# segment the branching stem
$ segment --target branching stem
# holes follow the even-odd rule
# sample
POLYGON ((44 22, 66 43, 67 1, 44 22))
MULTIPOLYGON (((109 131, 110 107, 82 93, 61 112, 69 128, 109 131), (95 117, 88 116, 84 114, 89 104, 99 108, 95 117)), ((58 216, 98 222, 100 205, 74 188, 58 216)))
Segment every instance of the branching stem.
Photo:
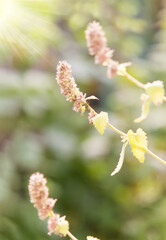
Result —
POLYGON ((145 90, 145 85, 143 84, 135 78, 128 73, 126 72, 124 72, 123 75, 124 76, 130 81, 132 82, 139 87, 145 90))
POLYGON ((106 124, 116 132, 122 136, 128 137, 127 136, 127 134, 126 134, 115 127, 111 124, 109 123, 106 124))
MULTIPOLYGON (((139 87, 145 90, 146 90, 145 84, 143 84, 131 75, 129 73, 125 72, 123 72, 123 76, 127 78, 128 80, 132 82, 139 87)), ((164 96, 163 98, 164 99, 162 100, 166 102, 166 96, 164 96)))
POLYGON ((146 149, 147 153, 148 153, 159 161, 165 165, 166 165, 166 162, 162 159, 156 155, 148 149, 146 149))
MULTIPOLYGON (((107 123, 108 126, 120 135, 125 137, 128 138, 128 135, 125 133, 121 131, 112 125, 113 124, 107 123)), ((146 152, 162 163, 165 165, 166 165, 166 161, 165 161, 152 152, 148 149, 146 149, 146 152)), ((85 104, 88 110, 94 111, 95 114, 95 110, 92 108, 90 106, 86 101, 85 104)), ((127 76, 129 76, 134 79, 131 75, 127 74, 127 76)), ((72 240, 76 240, 78 239, 74 239, 76 238, 73 236, 74 238, 72 238, 72 240)), ((135 79, 136 81, 134 82, 137 82, 141 84, 140 82, 135 79)), ((166 97, 164 97, 165 102, 166 101, 166 97)), ((144 86, 143 83, 142 86, 144 86)))

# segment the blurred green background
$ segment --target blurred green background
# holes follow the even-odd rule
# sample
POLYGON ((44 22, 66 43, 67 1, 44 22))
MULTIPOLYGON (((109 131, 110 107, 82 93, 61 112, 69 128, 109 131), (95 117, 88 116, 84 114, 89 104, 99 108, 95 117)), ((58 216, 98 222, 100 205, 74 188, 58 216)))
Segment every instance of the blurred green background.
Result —
POLYGON ((139 127, 143 128, 148 135, 149 141, 149 148, 158 155, 166 159, 166 121, 166 107, 164 103, 160 108, 152 107, 149 117, 139 125, 133 123, 133 119, 139 116, 141 111, 140 95, 143 91, 121 77, 116 77, 110 80, 106 77, 106 68, 94 64, 94 60, 88 53, 84 32, 88 23, 93 20, 99 21, 102 25, 108 39, 108 45, 115 50, 115 59, 121 62, 130 61, 134 64, 128 69, 130 73, 143 82, 152 81, 159 79, 166 83, 166 0, 64 0, 39 0, 35 1, 25 0, 0 0, 0 7, 0 174, 0 240, 40 240, 59 239, 58 235, 48 236, 46 222, 38 219, 36 210, 29 201, 27 187, 29 176, 36 171, 43 173, 47 179, 51 197, 59 198, 54 211, 66 216, 70 223, 70 230, 79 239, 85 239, 88 234, 104 240, 166 240, 166 180, 165 176, 166 168, 147 154, 145 164, 140 164, 133 156, 129 148, 126 153, 124 165, 120 173, 112 177, 110 175, 118 161, 122 145, 119 136, 109 128, 101 137, 92 125, 88 125, 87 114, 82 117, 77 113, 72 111, 72 104, 65 101, 55 80, 56 66, 59 60, 67 60, 72 66, 74 76, 81 90, 89 95, 96 95, 101 101, 91 100, 91 104, 96 111, 108 111, 110 122, 126 133, 131 127, 134 131, 139 127))

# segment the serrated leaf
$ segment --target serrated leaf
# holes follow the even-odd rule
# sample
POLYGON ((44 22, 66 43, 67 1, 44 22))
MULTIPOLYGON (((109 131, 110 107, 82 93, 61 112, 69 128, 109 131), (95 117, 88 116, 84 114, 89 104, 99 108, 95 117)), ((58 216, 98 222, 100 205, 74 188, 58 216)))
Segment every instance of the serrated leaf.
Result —
POLYGON ((92 95, 88 97, 84 100, 99 100, 96 96, 92 95))
POLYGON ((109 113, 105 112, 102 111, 93 118, 92 117, 92 121, 95 127, 101 135, 103 134, 106 126, 108 122, 108 114, 109 113))
POLYGON ((111 176, 115 175, 117 173, 121 170, 123 163, 125 154, 125 150, 128 143, 128 141, 127 141, 123 143, 122 150, 120 154, 120 157, 117 165, 115 169, 111 174, 111 176))
POLYGON ((144 162, 145 154, 148 143, 147 139, 146 134, 143 130, 139 128, 139 130, 138 128, 135 134, 132 130, 129 130, 127 134, 128 136, 129 143, 132 150, 134 156, 142 163, 144 162))
POLYGON ((145 94, 142 94, 141 97, 142 107, 141 112, 141 116, 133 121, 137 123, 138 123, 144 120, 148 116, 149 112, 150 103, 151 101, 149 95, 145 94))
POLYGON ((164 94, 165 94, 163 82, 159 80, 158 80, 156 81, 155 81, 151 83, 147 83, 146 86, 146 92, 149 96, 153 103, 158 106, 162 104, 163 102, 164 94))

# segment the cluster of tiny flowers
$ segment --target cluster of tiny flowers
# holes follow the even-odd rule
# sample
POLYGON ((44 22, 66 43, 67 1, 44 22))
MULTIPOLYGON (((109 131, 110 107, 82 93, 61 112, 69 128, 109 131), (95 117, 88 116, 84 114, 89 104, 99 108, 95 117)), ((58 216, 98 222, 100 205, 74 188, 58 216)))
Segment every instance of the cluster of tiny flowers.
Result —
POLYGON ((112 78, 113 76, 117 75, 120 70, 121 72, 121 64, 118 63, 120 62, 115 61, 112 59, 114 51, 107 47, 107 39, 106 39, 104 31, 103 32, 102 27, 98 22, 94 21, 90 23, 89 23, 87 28, 85 32, 86 39, 87 41, 87 45, 89 52, 89 54, 95 57, 95 64, 100 64, 106 66, 107 66, 107 72, 108 78, 112 78))
POLYGON ((92 119, 93 118, 95 117, 97 113, 91 108, 89 106, 87 102, 87 100, 94 99, 98 99, 94 96, 91 96, 87 98, 86 99, 86 94, 83 94, 79 89, 76 84, 74 79, 72 76, 71 66, 65 61, 61 61, 58 63, 57 70, 57 74, 56 79, 61 88, 61 93, 65 95, 67 101, 72 102, 74 102, 73 110, 76 112, 81 112, 81 114, 83 114, 86 108, 89 112, 88 115, 88 119, 90 124, 93 124, 92 119))
POLYGON ((86 94, 84 94, 81 92, 80 91, 76 84, 74 79, 72 76, 71 66, 65 61, 61 61, 58 63, 57 70, 57 74, 56 78, 57 82, 60 86, 61 90, 61 93, 65 96, 67 101, 72 102, 74 102, 74 105, 73 110, 77 112, 79 112, 79 111, 83 114, 85 110, 86 94))
POLYGON ((90 55, 95 56, 99 54, 101 50, 106 50, 104 51, 102 51, 102 55, 106 55, 108 51, 106 51, 107 39, 106 38, 101 26, 98 22, 94 21, 93 22, 89 24, 87 30, 85 32, 86 34, 87 44, 89 51, 90 55))
POLYGON ((98 114, 92 109, 91 108, 88 114, 88 116, 89 124, 93 124, 93 123, 92 119, 98 114))
POLYGON ((32 174, 29 180, 28 191, 29 189, 30 200, 31 202, 38 211, 38 215, 41 220, 43 220, 49 217, 48 221, 48 225, 49 235, 52 233, 57 233, 55 234, 66 236, 68 229, 68 223, 65 219, 65 217, 60 217, 60 215, 59 214, 55 214, 52 210, 57 200, 58 199, 49 198, 49 190, 47 186, 46 185, 47 181, 44 177, 42 173, 37 172, 33 174, 32 174))

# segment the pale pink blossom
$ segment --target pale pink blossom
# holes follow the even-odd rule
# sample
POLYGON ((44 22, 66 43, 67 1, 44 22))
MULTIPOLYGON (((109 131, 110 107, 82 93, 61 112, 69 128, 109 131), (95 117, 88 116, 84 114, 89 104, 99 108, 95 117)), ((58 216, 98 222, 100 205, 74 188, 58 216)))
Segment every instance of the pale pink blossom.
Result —
POLYGON ((119 63, 117 61, 113 61, 113 60, 108 64, 107 69, 107 74, 108 78, 112 78, 113 77, 117 74, 118 70, 119 63))
POLYGON ((43 174, 41 174, 38 172, 37 172, 32 175, 31 176, 29 182, 28 188, 29 190, 30 199, 31 203, 33 203, 36 208, 41 208, 48 197, 49 192, 47 187, 46 186, 47 181, 46 178, 44 178, 43 174))
POLYGON ((38 215, 41 220, 43 220, 47 218, 50 214, 50 213, 52 210, 57 200, 58 199, 48 198, 47 198, 45 202, 42 207, 43 208, 39 208, 38 211, 38 215))
POLYGON ((48 235, 51 235, 53 233, 57 233, 59 228, 58 223, 58 219, 59 221, 60 215, 58 214, 53 214, 53 216, 48 219, 48 231, 49 229, 48 235))
POLYGON ((103 63, 107 64, 107 60, 108 62, 109 60, 113 55, 113 53, 114 51, 107 47, 103 48, 96 54, 98 55, 95 55, 95 64, 105 64, 103 63))
POLYGON ((92 118, 93 119, 97 114, 93 109, 89 111, 91 112, 88 113, 88 116, 89 124, 93 124, 92 118))
POLYGON ((86 94, 84 94, 81 92, 80 92, 76 99, 74 103, 73 109, 75 112, 79 112, 79 111, 83 114, 85 110, 85 106, 84 105, 86 101, 86 94))
POLYGON ((65 218, 65 216, 61 217, 60 218, 58 214, 54 214, 53 216, 49 218, 48 223, 48 230, 49 230, 48 234, 51 235, 53 233, 54 233, 60 236, 66 236, 68 232, 69 228, 69 223, 65 218))
POLYGON ((103 31, 101 26, 98 22, 94 21, 90 23, 89 24, 86 31, 85 32, 87 42, 87 46, 89 50, 90 55, 93 55, 91 56, 97 55, 100 50, 101 52, 101 49, 105 48, 107 43, 107 39, 106 39, 104 31, 103 31))

